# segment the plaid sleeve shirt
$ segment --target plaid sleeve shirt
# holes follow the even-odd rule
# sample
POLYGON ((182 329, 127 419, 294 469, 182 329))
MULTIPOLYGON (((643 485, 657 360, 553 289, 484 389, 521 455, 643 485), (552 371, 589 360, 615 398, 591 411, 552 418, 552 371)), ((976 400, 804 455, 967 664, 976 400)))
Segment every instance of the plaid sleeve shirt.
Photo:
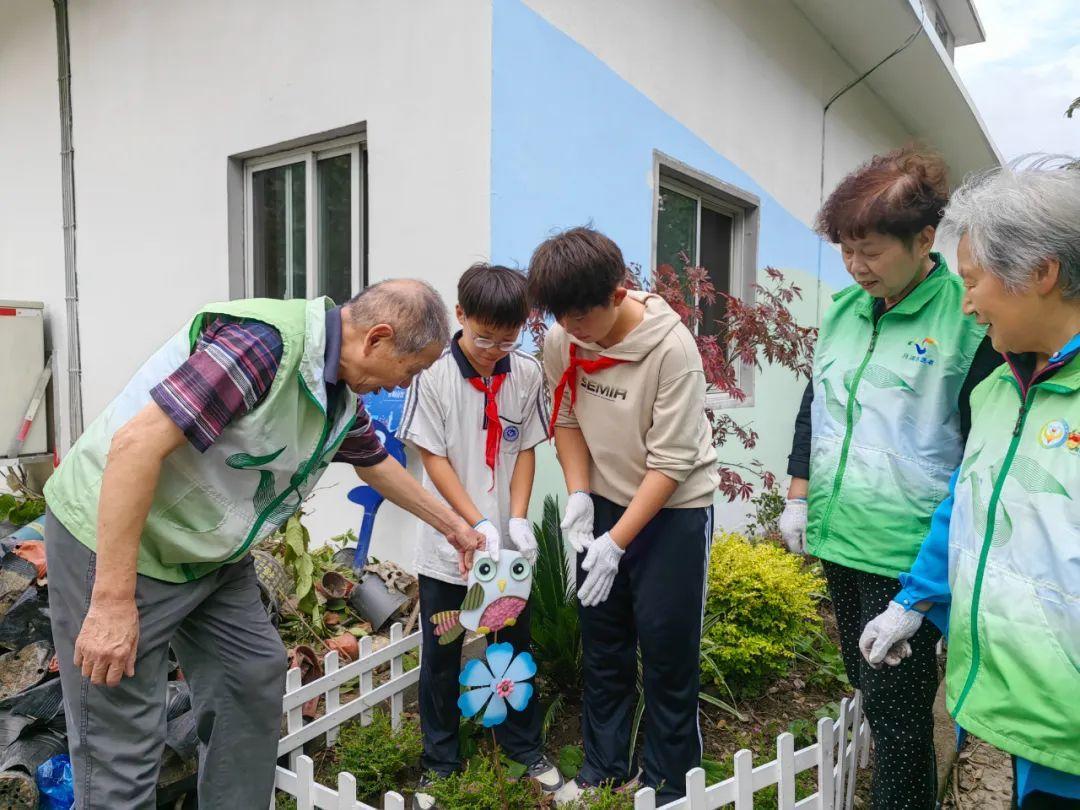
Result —
MULTIPOLYGON (((209 448, 233 420, 247 413, 262 401, 276 376, 283 350, 280 334, 272 327, 261 322, 218 317, 203 331, 192 354, 178 369, 151 390, 151 397, 183 432, 193 446, 202 453, 209 448)), ((388 455, 374 430, 362 400, 358 399, 355 423, 333 460, 363 467, 379 463, 388 455)))

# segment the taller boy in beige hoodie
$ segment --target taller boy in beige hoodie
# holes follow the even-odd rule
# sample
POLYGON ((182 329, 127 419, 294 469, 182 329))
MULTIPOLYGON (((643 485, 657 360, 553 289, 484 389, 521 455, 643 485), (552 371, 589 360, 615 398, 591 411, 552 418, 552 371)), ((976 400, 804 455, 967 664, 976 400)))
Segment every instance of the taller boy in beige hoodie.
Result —
POLYGON ((540 244, 529 263, 529 289, 533 304, 556 318, 543 346, 545 372, 553 394, 553 432, 569 495, 562 526, 577 555, 584 677, 583 735, 586 759, 578 778, 563 789, 566 798, 591 785, 631 783, 638 770, 627 754, 636 695, 637 645, 641 646, 646 706, 643 779, 666 802, 684 795, 686 771, 700 763, 701 742, 698 724, 699 650, 714 497, 718 479, 710 426, 704 410, 706 384, 701 360, 692 335, 660 296, 625 289, 626 266, 620 250, 609 238, 589 228, 573 228, 540 244))

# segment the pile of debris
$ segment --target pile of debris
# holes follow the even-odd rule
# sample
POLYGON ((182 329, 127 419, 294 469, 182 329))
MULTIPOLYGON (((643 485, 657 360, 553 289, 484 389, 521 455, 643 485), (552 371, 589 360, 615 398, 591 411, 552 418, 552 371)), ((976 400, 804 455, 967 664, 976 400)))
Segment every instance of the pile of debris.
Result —
MULTIPOLYGON (((253 552, 265 608, 281 634, 288 650, 290 666, 300 668, 304 684, 323 675, 322 657, 325 653, 336 649, 343 664, 359 658, 359 639, 370 635, 373 639, 373 651, 389 643, 389 627, 395 622, 404 622, 406 635, 415 629, 419 611, 418 580, 393 562, 356 559, 355 538, 351 532, 331 540, 327 546, 313 551, 308 547, 310 539, 298 513, 280 531, 253 552)), ((303 706, 303 714, 309 720, 318 716, 318 698, 303 706)))
MULTIPOLYGON (((299 668, 302 685, 323 676, 323 655, 336 649, 342 665, 360 657, 360 638, 372 635, 374 651, 390 644, 389 629, 394 622, 404 622, 406 635, 414 631, 420 610, 419 583, 415 577, 394 563, 357 558, 355 540, 351 532, 331 540, 321 549, 311 550, 308 532, 301 522, 302 513, 297 512, 281 530, 253 551, 264 606, 287 647, 289 666, 299 668)), ((320 699, 316 698, 303 705, 301 714, 310 720, 319 716, 320 699)))
MULTIPOLYGON (((57 807, 39 792, 45 772, 64 773, 68 748, 58 662, 53 646, 49 617, 48 576, 45 552, 43 502, 35 498, 19 500, 6 493, 0 496, 0 807, 34 810, 40 806, 57 807)), ((194 788, 197 765, 195 726, 188 687, 174 661, 171 662, 166 749, 159 779, 158 804, 169 806, 194 788)), ((65 789, 52 778, 49 789, 65 789)))
POLYGON ((42 517, 21 526, 19 516, 9 521, 15 498, 7 494, 0 505, 4 518, 0 525, 0 684, 0 806, 34 808, 38 807, 37 768, 53 757, 67 751, 57 664, 53 649, 49 619, 42 517))

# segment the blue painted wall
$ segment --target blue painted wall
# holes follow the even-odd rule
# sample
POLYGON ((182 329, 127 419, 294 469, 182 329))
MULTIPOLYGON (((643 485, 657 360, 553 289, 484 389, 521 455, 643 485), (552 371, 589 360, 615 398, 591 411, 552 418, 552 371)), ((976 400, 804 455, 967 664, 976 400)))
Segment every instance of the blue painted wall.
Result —
MULTIPOLYGON (((745 172, 718 153, 611 70, 604 63, 517 0, 494 0, 493 41, 491 246, 492 260, 525 266, 534 247, 553 230, 590 221, 619 244, 627 260, 649 269, 654 191, 649 185, 655 149, 706 173, 758 195, 761 201, 758 265, 803 271, 816 278, 819 238, 781 206, 745 172)), ((821 280, 827 288, 838 289, 850 282, 837 253, 829 247, 821 251, 821 280)))

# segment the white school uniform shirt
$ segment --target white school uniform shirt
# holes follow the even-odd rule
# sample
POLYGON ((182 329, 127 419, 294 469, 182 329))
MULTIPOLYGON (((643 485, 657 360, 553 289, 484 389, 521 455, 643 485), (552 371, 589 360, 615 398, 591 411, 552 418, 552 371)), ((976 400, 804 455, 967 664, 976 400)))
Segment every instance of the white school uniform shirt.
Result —
MULTIPOLYGON (((508 530, 510 516, 510 483, 518 454, 546 440, 549 421, 542 366, 534 356, 515 350, 495 365, 494 374, 507 374, 496 396, 502 434, 493 477, 485 458, 487 436, 484 392, 471 386, 469 377, 481 378, 460 349, 458 332, 438 360, 414 379, 408 391, 401 423, 395 435, 407 444, 447 458, 475 506, 502 534, 502 548, 511 547, 508 530)), ((466 584, 458 569, 458 554, 442 534, 422 521, 417 521, 416 572, 451 584, 466 584)), ((421 477, 423 487, 445 503, 425 469, 421 477)))

